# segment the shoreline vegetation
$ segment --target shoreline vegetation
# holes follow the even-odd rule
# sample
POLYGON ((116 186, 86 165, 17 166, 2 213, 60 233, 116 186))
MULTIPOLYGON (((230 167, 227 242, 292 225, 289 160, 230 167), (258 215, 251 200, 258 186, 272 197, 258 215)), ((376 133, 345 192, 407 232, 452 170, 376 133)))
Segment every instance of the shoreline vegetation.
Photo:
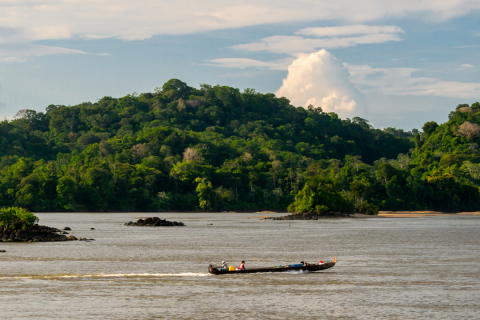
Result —
POLYGON ((77 238, 72 235, 66 236, 69 234, 65 231, 71 229, 67 227, 62 231, 58 229, 45 226, 41 226, 37 224, 39 218, 24 208, 14 207, 0 208, 0 241, 5 242, 45 242, 68 241, 90 241, 95 239, 77 238))
POLYGON ((314 220, 334 218, 421 218, 443 216, 479 216, 480 212, 468 212, 450 213, 446 212, 426 211, 381 211, 375 215, 370 215, 359 213, 346 214, 344 213, 331 213, 327 215, 305 214, 301 214, 295 213, 290 215, 278 217, 264 216, 253 216, 248 218, 258 218, 276 220, 314 220))
POLYGON ((421 131, 416 129, 409 131, 394 128, 376 129, 364 118, 340 119, 337 114, 311 105, 305 108, 291 105, 288 99, 260 93, 252 89, 240 90, 226 86, 201 84, 199 88, 191 87, 177 79, 172 79, 149 93, 133 94, 118 98, 106 96, 95 102, 86 102, 73 106, 49 105, 44 112, 25 109, 19 110, 14 119, 0 121, 0 205, 4 207, 21 207, 33 212, 173 212, 199 211, 214 212, 276 210, 323 216, 336 212, 374 215, 381 211, 431 210, 454 213, 480 210, 480 103, 458 105, 449 115, 447 122, 440 125, 432 121, 425 123, 421 131))

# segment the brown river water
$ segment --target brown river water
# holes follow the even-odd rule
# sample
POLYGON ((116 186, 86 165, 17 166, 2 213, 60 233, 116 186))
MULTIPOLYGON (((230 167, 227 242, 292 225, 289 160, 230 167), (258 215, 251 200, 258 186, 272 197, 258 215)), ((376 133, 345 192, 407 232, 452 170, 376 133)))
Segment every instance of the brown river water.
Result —
POLYGON ((71 227, 70 234, 80 237, 96 238, 91 242, 13 243, 0 242, 0 262, 0 319, 287 319, 309 318, 322 319, 368 319, 377 318, 400 319, 480 319, 480 216, 458 216, 394 219, 383 218, 361 219, 328 219, 317 221, 274 221, 247 218, 256 214, 248 213, 155 213, 160 218, 185 222, 186 227, 127 227, 122 224, 136 218, 154 215, 132 213, 78 214, 40 213, 40 224, 58 228, 71 227), (246 259, 246 267, 270 266, 308 261, 331 260, 337 256, 337 266, 322 272, 302 273, 276 273, 214 276, 208 274, 207 267, 210 262, 220 263, 223 259, 234 266, 246 259))

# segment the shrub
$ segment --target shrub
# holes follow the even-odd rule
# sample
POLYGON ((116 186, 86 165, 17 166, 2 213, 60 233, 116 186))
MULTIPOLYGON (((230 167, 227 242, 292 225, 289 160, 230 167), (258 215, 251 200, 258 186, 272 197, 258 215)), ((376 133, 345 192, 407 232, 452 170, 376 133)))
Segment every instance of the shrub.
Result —
POLYGON ((361 205, 359 206, 358 211, 361 213, 369 215, 376 215, 379 213, 379 209, 376 205, 368 203, 367 201, 363 201, 361 205))
POLYGON ((32 226, 39 221, 38 217, 33 214, 27 210, 23 208, 19 207, 10 207, 6 208, 0 208, 0 226, 4 229, 14 229, 12 230, 21 229, 25 229, 32 226))
POLYGON ((322 177, 318 177, 308 182, 305 186, 296 196, 296 201, 287 207, 290 212, 307 213, 314 213, 323 215, 334 212, 351 213, 355 210, 353 203, 343 196, 341 188, 331 179, 322 177))

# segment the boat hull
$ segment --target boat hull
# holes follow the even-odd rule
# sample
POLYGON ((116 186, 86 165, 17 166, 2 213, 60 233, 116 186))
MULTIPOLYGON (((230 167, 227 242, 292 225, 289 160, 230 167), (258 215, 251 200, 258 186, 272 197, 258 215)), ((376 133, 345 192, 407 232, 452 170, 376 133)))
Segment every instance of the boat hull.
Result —
POLYGON ((310 272, 319 271, 331 268, 335 265, 335 262, 327 262, 327 263, 304 266, 294 267, 272 268, 273 267, 265 268, 255 268, 229 271, 225 270, 221 270, 220 268, 209 268, 209 272, 214 275, 233 274, 259 273, 274 272, 285 272, 292 271, 303 272, 308 271, 310 272))

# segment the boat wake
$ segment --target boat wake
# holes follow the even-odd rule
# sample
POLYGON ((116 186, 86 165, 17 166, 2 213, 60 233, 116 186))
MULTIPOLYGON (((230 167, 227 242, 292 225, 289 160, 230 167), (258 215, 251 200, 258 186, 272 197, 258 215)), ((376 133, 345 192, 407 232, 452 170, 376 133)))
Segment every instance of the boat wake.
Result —
POLYGON ((310 271, 308 270, 291 270, 283 273, 288 274, 301 274, 310 273, 310 271))
POLYGON ((160 278, 165 277, 205 277, 211 275, 207 273, 151 273, 125 274, 119 273, 117 274, 70 274, 48 275, 35 275, 13 276, 0 277, 0 280, 27 279, 87 279, 116 278, 152 278, 156 277, 160 278))

